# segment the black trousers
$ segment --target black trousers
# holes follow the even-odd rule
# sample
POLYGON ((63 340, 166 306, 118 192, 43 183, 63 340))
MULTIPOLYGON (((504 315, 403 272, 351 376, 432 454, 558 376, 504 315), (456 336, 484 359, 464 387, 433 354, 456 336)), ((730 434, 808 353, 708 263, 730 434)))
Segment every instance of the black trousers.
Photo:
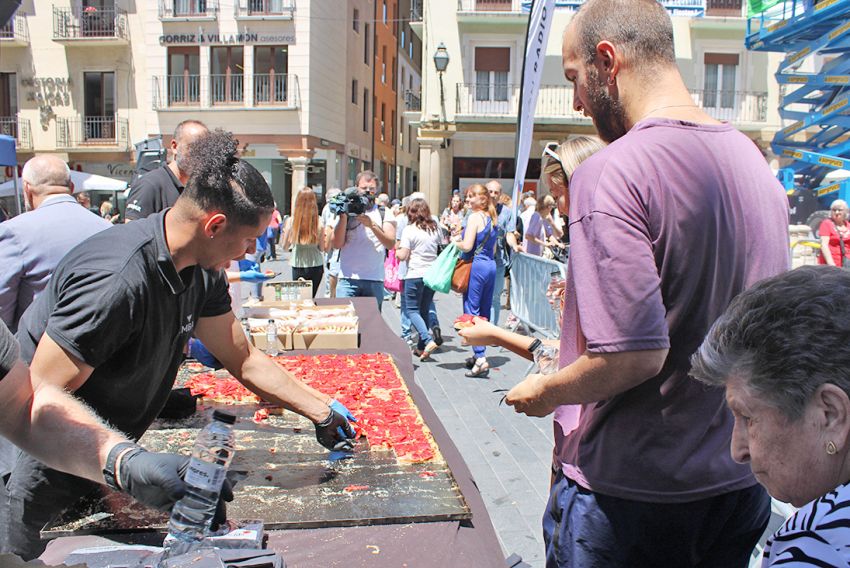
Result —
POLYGON ((4 472, 0 489, 0 552, 17 554, 25 560, 31 560, 39 556, 45 549, 47 542, 40 539, 40 531, 44 525, 58 517, 61 512, 83 497, 99 490, 99 485, 87 480, 51 469, 13 446, 4 450, 11 452, 6 463, 11 465, 11 471, 4 472))
POLYGON ((312 296, 315 298, 323 277, 324 271, 324 266, 319 266, 304 268, 292 268, 292 275, 294 280, 301 278, 305 280, 310 280, 312 283, 312 296))

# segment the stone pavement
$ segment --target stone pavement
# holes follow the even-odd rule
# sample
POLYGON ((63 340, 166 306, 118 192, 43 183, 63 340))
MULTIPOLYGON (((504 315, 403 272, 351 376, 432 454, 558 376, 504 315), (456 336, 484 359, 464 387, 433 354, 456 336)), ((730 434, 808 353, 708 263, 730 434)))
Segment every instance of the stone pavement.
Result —
MULTIPOLYGON (((510 388, 524 377, 529 369, 529 363, 511 353, 489 348, 487 354, 491 367, 489 379, 474 379, 465 377, 464 358, 471 356, 471 349, 462 346, 451 324, 462 311, 462 303, 459 294, 438 294, 435 299, 445 343, 433 356, 431 361, 421 363, 414 357, 415 380, 427 395, 430 403, 464 458, 479 488, 506 557, 514 552, 533 568, 542 568, 545 563, 541 521, 547 498, 553 441, 551 417, 539 419, 519 415, 504 404, 499 404, 502 394, 492 390, 510 388)), ((382 315, 392 330, 400 330, 399 311, 391 301, 384 301, 382 315)), ((766 535, 772 533, 790 513, 788 506, 774 502, 773 513, 766 535)), ((288 262, 270 261, 263 265, 286 276, 290 271, 288 262)), ((760 565, 760 546, 753 553, 751 567, 760 565)), ((501 318, 503 324, 508 314, 503 309, 501 318)))

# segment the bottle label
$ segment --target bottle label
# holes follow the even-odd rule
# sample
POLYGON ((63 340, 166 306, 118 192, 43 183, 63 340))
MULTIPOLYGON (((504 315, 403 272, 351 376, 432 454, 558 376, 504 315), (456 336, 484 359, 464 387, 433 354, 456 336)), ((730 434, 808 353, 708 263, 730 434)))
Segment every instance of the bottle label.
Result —
POLYGON ((185 482, 190 485, 198 488, 204 490, 218 491, 222 485, 226 474, 225 469, 220 466, 202 461, 195 458, 191 458, 185 477, 185 482))

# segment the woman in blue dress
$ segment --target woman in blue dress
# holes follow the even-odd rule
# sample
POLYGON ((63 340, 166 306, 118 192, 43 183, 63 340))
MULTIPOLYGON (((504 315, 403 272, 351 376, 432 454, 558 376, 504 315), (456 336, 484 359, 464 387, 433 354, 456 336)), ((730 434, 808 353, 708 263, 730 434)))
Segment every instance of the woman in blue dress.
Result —
MULTIPOLYGON (((456 244, 463 253, 461 258, 472 259, 469 285, 463 296, 464 313, 489 318, 496 275, 495 250, 497 239, 497 215, 495 205, 492 201, 486 188, 480 184, 473 184, 467 188, 467 199, 470 209, 465 229, 456 244)), ((469 377, 486 377, 489 373, 489 365, 485 356, 485 346, 473 346, 474 356, 471 361, 470 370, 465 374, 469 377)))

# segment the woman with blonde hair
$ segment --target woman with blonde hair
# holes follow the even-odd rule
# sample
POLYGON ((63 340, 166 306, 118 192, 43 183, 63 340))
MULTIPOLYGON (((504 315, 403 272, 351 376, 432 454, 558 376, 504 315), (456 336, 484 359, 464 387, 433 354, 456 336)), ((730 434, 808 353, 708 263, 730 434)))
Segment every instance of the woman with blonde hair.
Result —
MULTIPOLYGON (((480 184, 473 184, 467 188, 467 199, 470 209, 466 227, 456 241, 458 248, 463 252, 462 258, 471 259, 472 263, 468 288, 463 295, 464 314, 490 318, 496 275, 495 249, 498 235, 497 224, 497 214, 495 206, 486 187, 480 184)), ((485 347, 477 346, 472 349, 474 354, 470 371, 465 374, 469 377, 486 377, 489 373, 489 365, 485 356, 485 347)))
POLYGON ((323 266, 325 245, 323 237, 324 231, 320 224, 316 196, 312 189, 304 186, 297 194, 292 216, 288 218, 284 226, 283 235, 283 246, 285 250, 291 246, 290 262, 293 279, 303 278, 312 282, 312 295, 315 297, 322 279, 324 271, 323 266))
POLYGON ((584 160, 605 147, 604 143, 598 138, 590 136, 577 136, 558 143, 548 143, 544 149, 541 168, 542 180, 548 187, 551 194, 554 198, 559 212, 566 215, 569 211, 569 180, 573 173, 584 160))

